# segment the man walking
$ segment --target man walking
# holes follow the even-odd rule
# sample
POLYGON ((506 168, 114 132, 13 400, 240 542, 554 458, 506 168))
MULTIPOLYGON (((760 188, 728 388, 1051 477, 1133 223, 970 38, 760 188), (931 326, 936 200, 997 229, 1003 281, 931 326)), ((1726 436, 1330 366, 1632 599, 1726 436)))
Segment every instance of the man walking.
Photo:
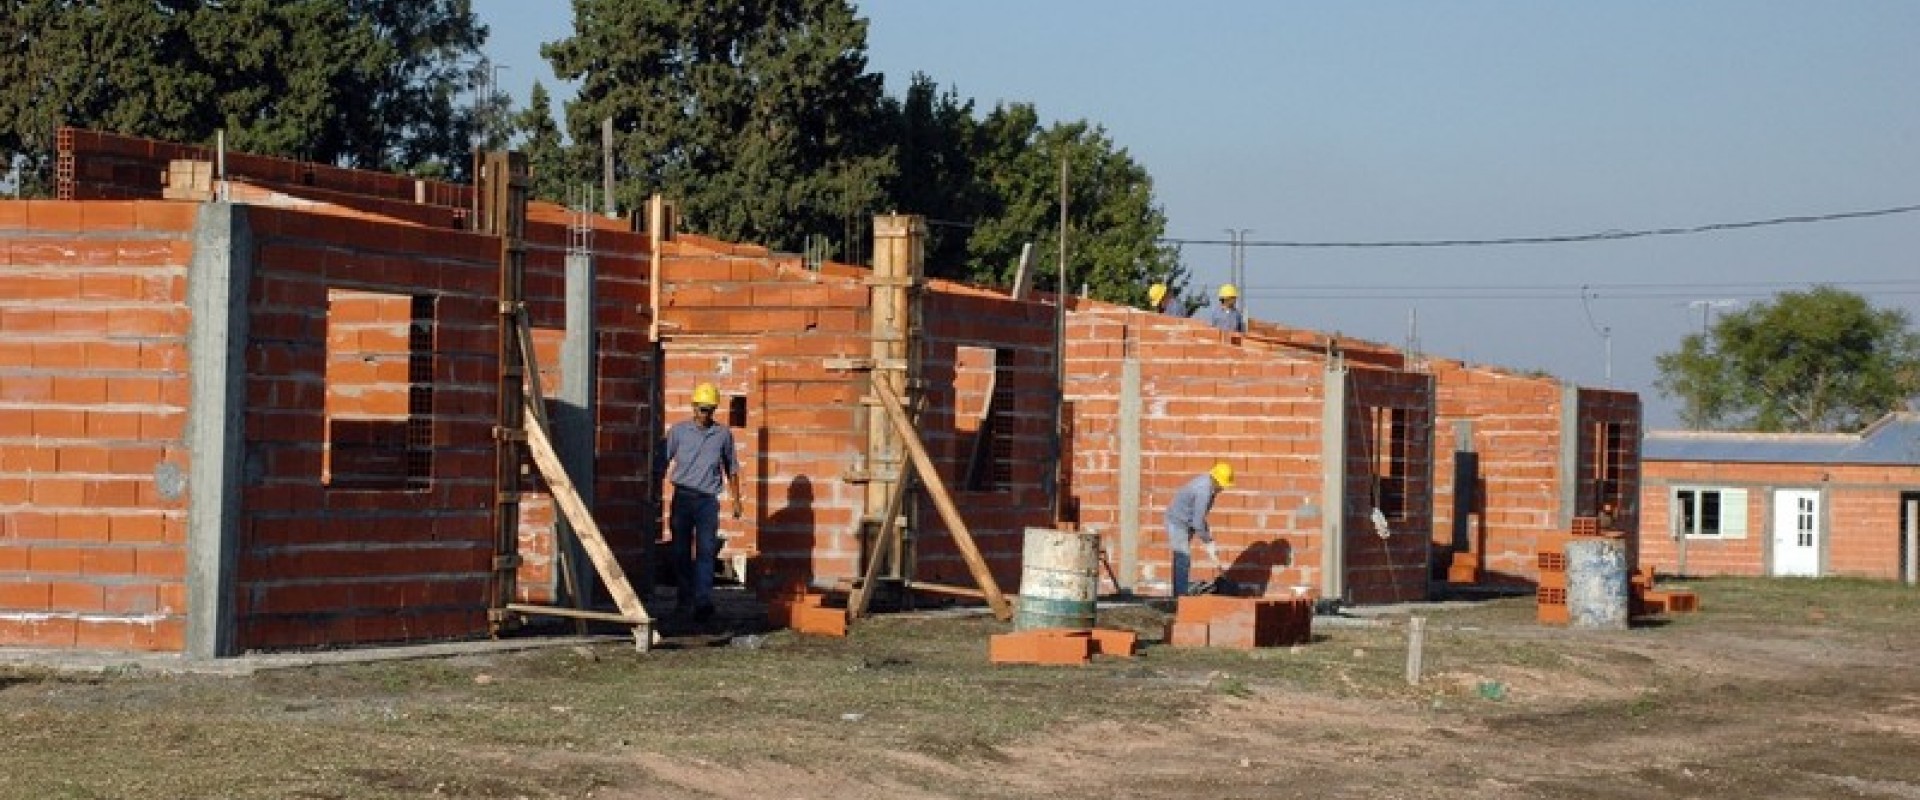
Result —
POLYGON ((1175 598, 1187 596, 1191 566, 1190 539, 1197 536, 1206 546, 1214 561, 1218 560, 1207 516, 1218 493, 1233 485, 1233 468, 1226 461, 1219 461, 1207 472, 1192 479, 1182 486, 1167 509, 1164 520, 1172 553, 1173 593, 1175 598))
POLYGON ((712 383, 700 383, 693 392, 694 418, 673 424, 657 452, 654 468, 656 478, 669 477, 673 487, 669 516, 670 541, 668 557, 676 579, 677 599, 676 614, 691 614, 695 620, 706 620, 714 614, 712 590, 718 555, 719 497, 724 485, 731 489, 733 518, 743 515, 734 440, 728 427, 716 423, 714 417, 720 396, 712 383))
POLYGON ((1238 290, 1235 285, 1229 283, 1222 285, 1218 291, 1218 301, 1216 305, 1202 307, 1194 311, 1192 318, 1202 320, 1214 328, 1227 333, 1240 334, 1245 332, 1246 325, 1243 313, 1237 306, 1238 290))

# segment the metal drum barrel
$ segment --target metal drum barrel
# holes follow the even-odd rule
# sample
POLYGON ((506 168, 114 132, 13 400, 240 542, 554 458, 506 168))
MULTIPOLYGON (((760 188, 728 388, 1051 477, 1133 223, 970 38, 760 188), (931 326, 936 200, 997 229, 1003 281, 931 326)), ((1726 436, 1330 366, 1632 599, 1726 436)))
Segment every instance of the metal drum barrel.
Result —
POLYGON ((1098 580, 1099 539, 1096 534, 1028 527, 1024 532, 1022 576, 1014 621, 1016 630, 1046 628, 1089 629, 1094 627, 1098 580))
POLYGON ((1571 539, 1565 544, 1566 566, 1566 600, 1570 627, 1596 629, 1626 629, 1629 625, 1629 581, 1625 540, 1613 537, 1579 536, 1571 539))

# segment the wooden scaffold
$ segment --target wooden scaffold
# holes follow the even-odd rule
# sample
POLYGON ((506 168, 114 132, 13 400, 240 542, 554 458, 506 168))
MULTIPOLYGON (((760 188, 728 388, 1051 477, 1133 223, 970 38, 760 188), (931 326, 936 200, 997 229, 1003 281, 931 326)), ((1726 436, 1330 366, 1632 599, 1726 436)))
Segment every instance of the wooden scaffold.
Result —
MULTIPOLYGON (((526 196, 529 182, 526 158, 520 153, 492 152, 476 165, 478 222, 501 240, 498 322, 499 383, 498 390, 494 521, 496 538, 490 585, 489 625, 495 637, 517 626, 524 615, 541 615, 630 625, 638 649, 646 651, 653 642, 652 621, 563 465, 555 447, 541 392, 531 326, 524 296, 526 196), (574 608, 515 602, 517 570, 521 563, 518 548, 522 466, 530 455, 558 507, 617 606, 617 614, 583 608, 583 592, 569 586, 574 608)), ((562 574, 572 572, 562 563, 562 574)))

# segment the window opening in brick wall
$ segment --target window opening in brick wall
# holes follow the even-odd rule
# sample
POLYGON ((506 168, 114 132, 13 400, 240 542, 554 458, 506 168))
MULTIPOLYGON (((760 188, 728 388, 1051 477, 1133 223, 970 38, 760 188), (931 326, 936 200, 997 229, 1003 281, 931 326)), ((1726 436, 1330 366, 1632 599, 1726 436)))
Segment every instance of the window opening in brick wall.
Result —
POLYGON ((323 485, 333 489, 410 490, 429 488, 432 475, 433 435, 433 342, 436 305, 433 297, 341 289, 328 290, 325 377, 325 440, 321 463, 323 485))
POLYGON ((1406 517, 1406 497, 1409 472, 1408 463, 1408 424, 1410 417, 1408 409, 1387 407, 1370 407, 1370 466, 1374 487, 1374 504, 1388 520, 1404 521, 1406 517))
POLYGON ((1678 487, 1672 490, 1672 524, 1675 537, 1745 538, 1747 529, 1747 493, 1746 489, 1678 487))
POLYGON ((955 383, 956 407, 955 430, 964 438, 971 432, 971 440, 963 444, 965 456, 963 485, 967 491, 998 491, 1008 489, 1012 482, 1014 438, 1012 367, 1012 352, 1007 350, 963 346, 956 348, 955 383))
POLYGON ((1585 514, 1601 516, 1603 526, 1611 528, 1617 518, 1628 506, 1628 486, 1626 470, 1630 461, 1632 444, 1627 435, 1627 426, 1618 422, 1597 422, 1593 424, 1589 449, 1591 464, 1587 472, 1593 486, 1590 505, 1580 511, 1585 514))

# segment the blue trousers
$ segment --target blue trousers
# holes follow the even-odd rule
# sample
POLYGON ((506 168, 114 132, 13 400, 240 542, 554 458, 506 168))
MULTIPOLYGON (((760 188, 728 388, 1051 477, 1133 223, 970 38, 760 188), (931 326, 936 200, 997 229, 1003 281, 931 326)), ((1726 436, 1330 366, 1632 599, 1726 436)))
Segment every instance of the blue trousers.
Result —
POLYGON ((712 591, 719 547, 719 500, 717 496, 676 488, 670 505, 669 526, 670 531, 669 558, 676 580, 678 605, 683 609, 712 606, 712 591))
POLYGON ((1173 596, 1177 598, 1187 596, 1191 570, 1190 533, 1183 527, 1168 525, 1166 530, 1171 548, 1173 596))

